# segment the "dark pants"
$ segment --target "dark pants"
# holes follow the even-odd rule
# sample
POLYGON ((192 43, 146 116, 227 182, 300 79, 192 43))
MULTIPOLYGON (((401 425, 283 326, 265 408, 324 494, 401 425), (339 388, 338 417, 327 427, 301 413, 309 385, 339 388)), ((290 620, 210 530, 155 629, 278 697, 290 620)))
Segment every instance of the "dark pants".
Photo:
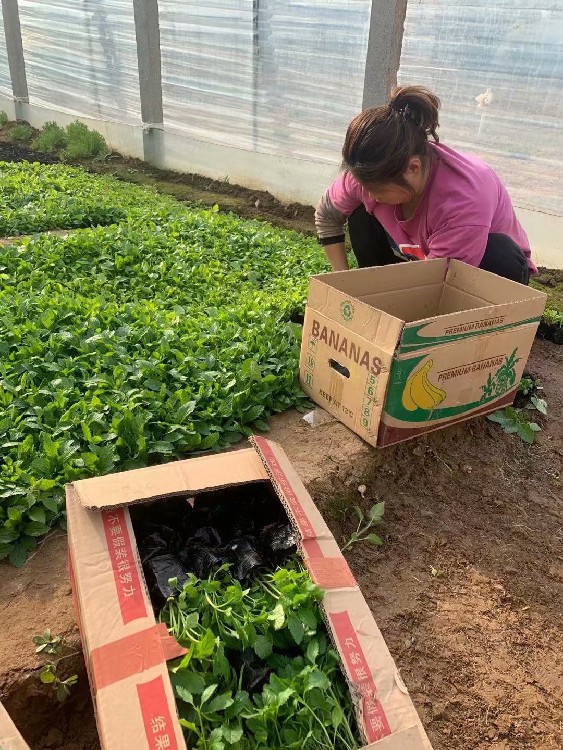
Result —
MULTIPOLYGON (((353 251, 360 268, 403 262, 410 259, 401 254, 397 246, 387 233, 379 221, 361 206, 348 218, 348 230, 353 251)), ((484 256, 479 267, 503 277, 524 284, 529 284, 529 271, 526 258, 520 247, 509 237, 503 234, 491 233, 488 238, 484 256)))

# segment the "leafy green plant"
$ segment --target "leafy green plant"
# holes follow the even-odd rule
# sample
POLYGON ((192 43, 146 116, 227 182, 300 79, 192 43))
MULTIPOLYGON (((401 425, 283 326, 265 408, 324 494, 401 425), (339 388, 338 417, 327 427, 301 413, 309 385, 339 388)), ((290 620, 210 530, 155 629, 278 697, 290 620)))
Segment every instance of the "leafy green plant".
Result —
POLYGON ((384 543, 377 534, 369 532, 371 528, 381 523, 383 519, 385 508, 385 502, 379 502, 371 507, 367 514, 358 506, 354 506, 357 515, 359 520, 357 528, 343 545, 342 552, 357 543, 366 541, 374 546, 380 546, 384 543))
POLYGON ((8 135, 8 139, 12 142, 27 143, 31 140, 34 132, 32 127, 27 123, 18 123, 12 127, 8 135))
POLYGON ((179 717, 189 746, 201 750, 221 750, 232 747, 242 750, 297 748, 304 750, 353 750, 360 746, 349 692, 341 675, 338 654, 330 647, 318 605, 323 595, 299 565, 291 566, 260 575, 245 588, 232 577, 226 565, 205 581, 192 575, 174 597, 169 600, 161 615, 171 634, 189 650, 185 657, 169 664, 171 679, 178 701, 179 717))
POLYGON ((55 122, 48 122, 43 127, 32 143, 32 148, 38 151, 51 153, 59 150, 65 147, 68 142, 68 137, 65 131, 55 122))
POLYGON ((128 216, 148 210, 152 206, 157 210, 172 206, 169 200, 157 197, 152 191, 131 187, 110 178, 90 176, 82 170, 58 164, 47 166, 35 163, 0 163, 0 235, 13 236, 55 229, 68 229, 107 225, 126 220, 128 216))
POLYGON ((517 409, 511 406, 501 410, 497 411, 492 414, 488 415, 488 419, 493 422, 498 423, 504 431, 510 434, 516 434, 524 441, 528 443, 533 443, 535 439, 535 433, 542 429, 537 423, 529 421, 527 412, 523 409, 517 409))
POLYGON ((65 647, 63 640, 60 636, 54 636, 49 629, 42 634, 36 635, 32 640, 36 647, 36 652, 39 656, 52 655, 59 657, 53 660, 49 660, 42 666, 40 673, 40 679, 43 684, 51 686, 59 702, 64 702, 70 696, 72 687, 78 682, 78 675, 72 675, 66 678, 61 677, 59 673, 59 665, 67 659, 76 656, 78 652, 75 652, 63 655, 65 647))
POLYGON ((553 325, 563 327, 563 312, 553 309, 546 309, 544 313, 543 318, 548 325, 553 325))
POLYGON ((0 111, 0 128, 4 128, 6 126, 9 121, 8 114, 4 111, 0 111))
POLYGON ((56 654, 58 655, 62 654, 63 647, 62 638, 59 636, 53 636, 50 630, 46 630, 42 635, 36 635, 33 639, 33 641, 36 646, 36 653, 56 654))
POLYGON ((65 679, 61 679, 57 673, 58 669, 57 665, 50 663, 46 663, 41 671, 40 678, 42 683, 46 685, 51 685, 56 695, 57 700, 62 703, 66 701, 71 694, 71 689, 78 681, 78 675, 72 675, 65 679))
POLYGON ((259 222, 181 204, 146 190, 107 178, 94 178, 63 165, 0 165, 0 218, 5 234, 16 229, 113 219, 117 223, 67 234, 28 237, 3 249, 0 270, 0 447, 4 463, 0 475, 0 556, 20 565, 50 527, 64 520, 64 483, 81 478, 165 461, 238 442, 256 429, 266 430, 268 416, 306 402, 296 378, 301 329, 289 321, 306 297, 308 276, 327 267, 316 241, 259 222))
POLYGON ((102 157, 109 153, 109 149, 103 136, 96 131, 91 130, 83 123, 77 121, 67 126, 67 145, 64 151, 64 157, 68 159, 90 159, 102 157))

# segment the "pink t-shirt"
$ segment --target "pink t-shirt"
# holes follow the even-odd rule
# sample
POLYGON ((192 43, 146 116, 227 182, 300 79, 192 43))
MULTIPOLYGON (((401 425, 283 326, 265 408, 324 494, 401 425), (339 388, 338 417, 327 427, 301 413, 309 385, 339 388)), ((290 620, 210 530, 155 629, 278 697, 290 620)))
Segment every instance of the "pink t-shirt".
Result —
POLYGON ((526 255, 531 273, 538 271, 532 261, 528 237, 516 217, 507 190, 495 172, 486 164, 477 158, 460 153, 444 145, 429 143, 433 159, 432 169, 422 198, 412 219, 403 220, 400 206, 382 204, 370 197, 367 190, 348 171, 339 176, 329 189, 329 196, 334 207, 347 217, 362 204, 378 219, 388 233, 406 253, 431 258, 450 257, 478 267, 483 257, 489 233, 502 233, 513 239, 526 255))

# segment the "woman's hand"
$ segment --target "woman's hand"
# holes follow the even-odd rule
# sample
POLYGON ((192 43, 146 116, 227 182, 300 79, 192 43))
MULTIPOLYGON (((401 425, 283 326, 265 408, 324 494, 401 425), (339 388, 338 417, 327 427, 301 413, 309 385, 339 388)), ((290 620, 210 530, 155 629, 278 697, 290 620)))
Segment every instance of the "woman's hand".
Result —
POLYGON ((333 271, 344 271, 349 269, 348 259, 344 242, 340 242, 333 244, 324 246, 325 253, 332 267, 333 271))

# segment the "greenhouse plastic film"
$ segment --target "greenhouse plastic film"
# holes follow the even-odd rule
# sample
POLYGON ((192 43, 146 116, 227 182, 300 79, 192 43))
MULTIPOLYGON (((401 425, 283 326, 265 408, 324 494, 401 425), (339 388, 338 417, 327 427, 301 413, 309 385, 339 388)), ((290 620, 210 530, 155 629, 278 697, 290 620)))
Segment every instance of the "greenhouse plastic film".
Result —
POLYGON ((450 0, 421 0, 408 5, 400 73, 400 83, 423 83, 434 89, 443 101, 441 136, 446 143, 481 156, 503 177, 517 206, 563 216, 563 194, 560 188, 563 159, 563 5, 560 0, 500 0, 493 4, 486 0, 474 0, 470 3, 453 4, 450 0))
POLYGON ((31 103, 86 117, 135 125, 141 123, 139 84, 133 5, 131 0, 81 0, 75 3, 64 0, 19 0, 20 20, 30 99, 31 103))
POLYGON ((12 95, 11 79, 10 74, 5 39, 5 31, 2 13, 0 13, 0 95, 11 97, 12 95))
POLYGON ((172 0, 159 2, 163 72, 164 118, 166 128, 204 140, 254 151, 334 163, 338 162, 346 128, 351 117, 361 108, 371 1, 353 0, 331 2, 284 0, 222 0, 209 3, 201 0, 180 6, 172 0))

